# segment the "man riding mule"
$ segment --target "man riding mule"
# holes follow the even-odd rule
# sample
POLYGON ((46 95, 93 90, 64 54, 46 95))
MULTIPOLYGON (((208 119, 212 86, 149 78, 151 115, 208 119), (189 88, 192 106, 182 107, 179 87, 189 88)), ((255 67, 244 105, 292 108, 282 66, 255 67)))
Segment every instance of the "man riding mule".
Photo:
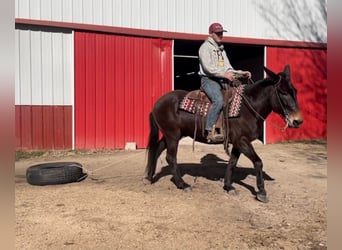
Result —
POLYGON ((221 90, 227 87, 228 81, 232 82, 237 79, 236 75, 243 76, 250 78, 252 74, 248 71, 234 70, 232 67, 222 44, 223 32, 226 32, 220 23, 212 23, 209 28, 209 37, 204 41, 199 50, 199 68, 200 66, 199 74, 201 78, 201 88, 209 98, 212 104, 207 115, 205 129, 208 142, 221 142, 224 140, 222 130, 216 131, 215 124, 219 117, 220 112, 223 106, 223 97, 221 93, 221 90))
MULTIPOLYGON (((199 128, 202 133, 203 137, 207 137, 207 144, 218 144, 224 142, 224 135, 228 135, 229 124, 228 123, 228 119, 239 117, 243 94, 246 82, 246 76, 243 74, 235 74, 235 78, 234 83, 230 82, 225 83, 225 84, 220 91, 222 96, 222 107, 219 111, 218 117, 212 126, 212 130, 208 135, 208 125, 211 121, 209 115, 212 110, 214 105, 208 95, 201 89, 191 91, 184 97, 179 106, 180 109, 194 114, 197 118, 197 120, 201 120, 202 126, 198 127, 195 122, 195 128, 194 135, 199 128)), ((229 143, 229 138, 225 141, 229 143)), ((195 135, 193 140, 196 140, 195 135)))
MULTIPOLYGON (((223 123, 228 125, 230 130, 225 130, 224 135, 224 145, 230 143, 232 147, 224 178, 224 183, 223 188, 228 192, 235 190, 232 177, 240 155, 243 154, 253 163, 258 191, 255 191, 257 200, 264 202, 268 200, 264 183, 263 170, 263 163, 261 159, 255 151, 251 142, 262 137, 264 126, 264 122, 271 112, 275 112, 284 120, 286 124, 285 128, 298 128, 302 125, 303 120, 297 99, 297 91, 291 81, 290 66, 287 64, 282 72, 276 73, 265 67, 264 68, 268 77, 251 84, 242 85, 245 89, 239 95, 242 99, 238 117, 232 119, 228 119, 223 123)), ((189 93, 184 90, 175 90, 167 93, 160 97, 155 103, 149 116, 150 126, 150 132, 148 140, 148 159, 145 171, 144 180, 152 184, 157 180, 156 175, 157 159, 166 148, 166 160, 171 170, 172 180, 177 188, 187 191, 191 190, 191 186, 182 179, 183 174, 177 163, 177 153, 179 142, 182 138, 188 136, 194 138, 197 142, 208 143, 207 137, 202 134, 201 130, 203 126, 196 113, 185 111, 179 107, 189 93)), ((230 109, 223 109, 225 117, 230 109)), ((225 147, 227 155, 229 147, 225 147)))

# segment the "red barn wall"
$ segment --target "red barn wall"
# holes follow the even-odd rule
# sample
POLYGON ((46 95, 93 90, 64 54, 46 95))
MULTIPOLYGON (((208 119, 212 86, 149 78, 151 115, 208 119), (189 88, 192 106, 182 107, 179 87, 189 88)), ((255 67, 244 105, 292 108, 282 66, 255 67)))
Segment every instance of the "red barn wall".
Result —
POLYGON ((16 149, 27 150, 39 150, 54 149, 58 150, 63 149, 72 149, 72 106, 30 105, 15 105, 15 122, 16 144, 16 149))
POLYGON ((146 148, 149 131, 148 115, 155 101, 163 94, 172 89, 172 41, 170 40, 135 37, 107 34, 101 34, 82 32, 75 32, 75 149, 121 149, 125 147, 126 142, 136 142, 138 148, 146 148))
POLYGON ((285 65, 289 64, 291 68, 291 78, 294 85, 298 91, 297 95, 304 122, 300 128, 296 129, 287 129, 282 133, 276 126, 285 126, 284 122, 277 114, 273 113, 266 119, 266 143, 272 143, 282 141, 316 139, 326 139, 327 135, 327 70, 326 66, 327 58, 327 51, 320 49, 281 48, 272 47, 268 47, 266 57, 267 67, 276 72, 282 71, 285 65))

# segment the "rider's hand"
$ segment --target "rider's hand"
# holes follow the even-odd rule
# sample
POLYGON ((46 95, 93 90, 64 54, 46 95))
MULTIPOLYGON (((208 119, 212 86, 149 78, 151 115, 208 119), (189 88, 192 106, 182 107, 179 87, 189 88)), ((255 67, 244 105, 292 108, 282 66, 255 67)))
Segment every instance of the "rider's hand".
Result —
POLYGON ((224 77, 230 80, 231 81, 233 81, 235 78, 235 74, 232 72, 225 72, 224 77))
POLYGON ((249 71, 245 71, 244 74, 245 77, 248 77, 249 80, 251 77, 251 73, 249 71))

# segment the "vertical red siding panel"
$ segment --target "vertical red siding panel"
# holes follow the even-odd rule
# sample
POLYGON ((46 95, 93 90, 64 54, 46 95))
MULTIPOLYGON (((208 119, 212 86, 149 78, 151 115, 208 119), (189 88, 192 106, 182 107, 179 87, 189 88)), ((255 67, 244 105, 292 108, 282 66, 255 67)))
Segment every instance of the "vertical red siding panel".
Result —
POLYGON ((152 41, 152 67, 154 70, 153 74, 152 75, 153 96, 154 99, 158 99, 157 98, 162 91, 161 85, 162 85, 160 81, 161 79, 161 63, 159 57, 160 59, 160 39, 155 39, 157 40, 152 41))
POLYGON ((86 56, 85 61, 86 65, 85 78, 85 91, 86 89, 85 98, 85 102, 84 104, 86 108, 85 125, 86 125, 85 130, 85 142, 86 140, 85 147, 88 148, 96 148, 96 142, 95 144, 96 134, 96 123, 95 119, 96 115, 96 58, 95 60, 96 53, 95 34, 86 34, 86 50, 85 52, 86 56))
POLYGON ((105 147, 111 149, 115 149, 115 89, 114 82, 115 72, 114 74, 115 66, 115 56, 116 58, 115 51, 115 36, 106 36, 106 49, 105 47, 106 52, 105 75, 106 75, 105 79, 106 83, 105 102, 106 129, 105 134, 106 132, 106 142, 105 147))
POLYGON ((144 101, 143 103, 144 109, 143 120, 143 129, 144 133, 142 133, 143 139, 144 139, 142 143, 142 144, 138 146, 141 148, 147 147, 148 140, 149 126, 149 114, 152 110, 153 105, 154 101, 153 96, 152 77, 154 69, 152 67, 152 58, 150 55, 152 54, 152 50, 151 41, 146 39, 143 42, 143 58, 145 59, 143 65, 143 77, 142 79, 144 83, 143 93, 143 97, 144 101))
POLYGON ((173 60, 171 59, 173 58, 172 51, 172 41, 168 41, 164 40, 162 42, 163 54, 162 61, 163 65, 162 69, 163 83, 163 88, 162 93, 165 93, 172 90, 172 80, 173 78, 172 65, 173 60))
POLYGON ((106 91, 105 70, 105 66, 106 62, 105 57, 106 54, 105 49, 105 37, 107 36, 101 34, 97 34, 96 39, 95 70, 96 79, 95 82, 95 113, 96 111, 95 118, 95 148, 105 148, 106 130, 106 108, 105 95, 106 91))
POLYGON ((53 106, 55 107, 50 107, 51 110, 53 115, 53 127, 54 127, 53 131, 51 131, 54 135, 54 141, 53 148, 56 149, 63 149, 64 147, 64 110, 63 106, 53 106))
POLYGON ((143 87, 148 84, 144 82, 143 73, 143 66, 145 63, 145 59, 143 56, 143 44, 141 39, 134 39, 134 45, 135 51, 133 57, 134 72, 133 79, 134 86, 133 87, 134 98, 133 99, 133 108, 132 112, 134 129, 133 127, 133 139, 136 143, 138 148, 142 148, 144 139, 143 134, 144 114, 145 116, 144 107, 144 98, 147 98, 143 94, 143 87))
POLYGON ((63 148, 66 149, 72 149, 72 107, 70 106, 63 106, 63 114, 64 122, 63 126, 64 132, 64 143, 63 148))
POLYGON ((85 128, 86 124, 85 120, 86 114, 86 99, 85 101, 86 93, 85 82, 86 60, 85 56, 86 46, 86 38, 84 33, 79 32, 75 32, 74 39, 75 45, 74 43, 75 63, 75 81, 74 86, 75 84, 74 99, 74 126, 75 126, 74 130, 75 136, 74 140, 75 144, 75 148, 82 149, 86 148, 86 133, 85 128))
POLYGON ((285 65, 288 64, 291 66, 291 77, 294 84, 298 91, 298 100, 304 121, 303 125, 298 129, 288 129, 284 132, 280 132, 270 124, 276 124, 280 126, 285 124, 276 114, 272 113, 267 120, 266 125, 266 142, 271 143, 281 141, 304 139, 324 139, 327 135, 326 127, 327 117, 327 112, 326 107, 327 101, 326 50, 289 48, 267 48, 267 61, 268 67, 275 71, 282 71, 285 65))
POLYGON ((58 149, 57 150, 65 148, 64 147, 64 143, 65 145, 64 138, 64 110, 63 106, 54 106, 53 109, 53 114, 54 132, 53 130, 54 136, 54 149, 58 149))
POLYGON ((22 126, 21 106, 15 106, 15 126, 16 144, 16 148, 18 149, 22 149, 22 134, 21 129, 22 131, 22 126))
POLYGON ((135 50, 134 43, 134 38, 125 37, 125 54, 124 61, 126 72, 125 76, 124 89, 124 125, 125 123, 124 130, 124 139, 123 144, 127 141, 131 142, 133 139, 134 124, 133 123, 132 111, 134 103, 134 90, 133 75, 136 74, 134 66, 134 54, 135 50))
POLYGON ((43 136, 44 140, 43 145, 44 143, 44 148, 49 149, 53 149, 54 147, 55 134, 54 133, 54 111, 52 107, 50 106, 44 106, 42 110, 43 127, 43 136))
POLYGON ((42 114, 42 106, 32 106, 32 149, 42 149, 44 144, 43 141, 43 122, 44 122, 42 114))
POLYGON ((124 116, 125 111, 124 107, 125 93, 125 77, 129 74, 133 74, 133 71, 126 70, 124 61, 125 57, 125 41, 123 36, 117 36, 115 43, 115 76, 114 80, 115 90, 115 114, 114 112, 115 118, 115 143, 114 148, 123 148, 125 143, 124 141, 125 137, 124 138, 125 126, 125 114, 124 116))
POLYGON ((21 123, 22 141, 22 149, 32 149, 32 113, 31 106, 29 106, 23 105, 25 106, 21 106, 21 117, 22 125, 21 123))

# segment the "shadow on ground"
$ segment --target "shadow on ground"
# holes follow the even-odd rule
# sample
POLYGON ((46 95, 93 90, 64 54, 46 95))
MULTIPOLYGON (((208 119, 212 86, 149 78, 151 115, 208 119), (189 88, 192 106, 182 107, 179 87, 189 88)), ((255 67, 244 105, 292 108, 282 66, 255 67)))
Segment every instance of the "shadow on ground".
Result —
MULTIPOLYGON (((217 155, 213 154, 208 154, 201 158, 201 162, 199 164, 191 163, 184 163, 178 164, 180 171, 182 176, 189 175, 195 177, 202 177, 214 181, 218 181, 224 178, 227 165, 227 161, 218 157, 217 155)), ((250 191, 254 195, 256 195, 256 191, 254 187, 250 185, 243 182, 249 175, 255 176, 255 172, 254 168, 236 167, 233 172, 232 181, 244 187, 250 191)), ((172 170, 169 165, 162 167, 160 172, 156 174, 153 180, 153 184, 163 177, 170 175, 172 175, 172 170)), ((265 172, 263 171, 264 180, 273 181, 274 179, 265 172)))

